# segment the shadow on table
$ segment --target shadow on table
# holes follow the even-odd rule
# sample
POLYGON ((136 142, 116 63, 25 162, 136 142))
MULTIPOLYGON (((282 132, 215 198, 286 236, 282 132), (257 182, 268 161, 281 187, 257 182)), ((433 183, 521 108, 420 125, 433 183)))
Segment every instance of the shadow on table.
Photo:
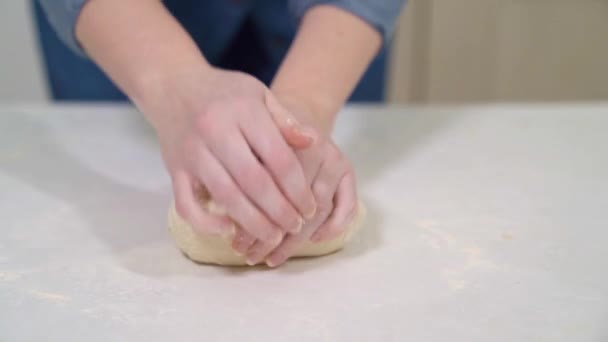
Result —
MULTIPOLYGON (((0 127, 11 127, 11 136, 17 137, 17 141, 11 141, 8 147, 27 150, 23 156, 3 162, 0 158, 0 172, 24 183, 66 203, 87 222, 87 226, 110 250, 113 255, 126 269, 139 274, 152 277, 205 274, 214 267, 201 266, 197 271, 193 271, 192 263, 184 258, 174 246, 166 229, 166 215, 170 194, 170 188, 157 192, 148 191, 115 181, 97 172, 76 159, 60 144, 49 126, 26 115, 8 116, 0 119, 0 127)), ((391 124, 387 125, 370 116, 361 127, 366 132, 356 132, 357 139, 344 145, 345 153, 351 157, 358 170, 359 183, 364 186, 375 179, 396 159, 401 158, 455 117, 448 114, 424 116, 413 111, 408 114, 394 113, 387 117, 391 124), (373 136, 365 133, 374 131, 373 136)), ((360 256, 382 244, 382 210, 362 193, 368 209, 368 217, 364 228, 344 251, 324 258, 294 262, 283 268, 284 272, 303 272, 317 267, 328 266, 339 260, 350 259, 360 256)), ((131 123, 133 134, 153 144, 153 135, 142 119, 138 118, 131 123)), ((220 273, 238 274, 244 272, 245 268, 222 269, 220 273)))
MULTIPOLYGON (((65 220, 77 219, 85 222, 86 227, 109 249, 111 256, 119 260, 125 267, 134 272, 149 271, 163 263, 181 259, 167 233, 166 224, 166 213, 170 196, 170 189, 154 192, 120 183, 97 172, 79 160, 63 145, 48 118, 38 121, 34 117, 19 113, 15 113, 0 117, 0 134, 3 127, 12 129, 9 136, 16 137, 0 150, 19 151, 18 156, 5 160, 0 159, 0 173, 24 183, 68 206, 72 215, 65 215, 65 220), (149 258, 145 260, 138 257, 145 254, 149 258)), ((133 120, 129 120, 127 129, 146 143, 155 144, 153 134, 147 130, 144 121, 133 114, 133 120)), ((94 155, 104 146, 91 144, 90 154, 94 155)), ((74 241, 75 249, 88 241, 74 241)), ((171 265, 163 266, 163 271, 168 271, 171 265)), ((51 254, 53 246, 49 246, 51 254)))

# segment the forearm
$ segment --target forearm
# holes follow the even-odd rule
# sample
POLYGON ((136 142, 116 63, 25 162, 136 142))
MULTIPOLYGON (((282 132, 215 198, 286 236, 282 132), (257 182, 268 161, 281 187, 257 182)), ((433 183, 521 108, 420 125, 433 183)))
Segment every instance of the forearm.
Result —
POLYGON ((314 119, 321 123, 323 130, 331 130, 336 114, 350 95, 367 67, 378 51, 383 40, 379 32, 361 19, 343 10, 328 5, 321 5, 313 8, 304 16, 299 31, 289 52, 272 84, 272 90, 281 100, 292 106, 302 107, 318 116, 314 119))
MULTIPOLYGON (((192 72, 192 68, 205 68, 209 67, 196 45, 159 0, 90 0, 83 9, 76 26, 76 35, 79 42, 88 54, 130 98, 137 106, 151 97, 160 95, 163 91, 158 89, 169 75, 184 72, 192 72)), ((158 118, 147 118, 154 123, 158 118)))

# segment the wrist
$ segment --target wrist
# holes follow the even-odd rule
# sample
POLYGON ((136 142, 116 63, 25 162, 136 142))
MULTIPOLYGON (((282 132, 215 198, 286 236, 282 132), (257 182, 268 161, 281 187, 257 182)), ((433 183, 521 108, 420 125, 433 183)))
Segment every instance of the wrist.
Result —
POLYGON ((203 58, 199 58, 187 63, 180 63, 177 65, 153 65, 145 71, 132 76, 132 81, 133 87, 128 95, 136 105, 149 103, 161 100, 174 93, 183 91, 184 86, 187 86, 186 82, 190 79, 205 79, 207 75, 211 73, 212 68, 203 58))
POLYGON ((275 92, 273 89, 273 92, 281 104, 287 108, 291 113, 301 124, 309 126, 317 130, 326 135, 331 135, 335 120, 337 111, 329 109, 325 106, 308 98, 304 98, 287 93, 275 92))
POLYGON ((189 108, 194 104, 188 103, 188 99, 199 97, 195 94, 190 94, 196 89, 200 89, 201 84, 204 80, 211 79, 213 68, 202 57, 196 61, 191 63, 185 63, 171 67, 158 67, 154 71, 141 74, 134 78, 134 84, 133 91, 128 95, 139 110, 142 111, 150 123, 157 129, 165 125, 168 120, 174 121, 176 114, 190 110, 194 110, 194 108, 189 108), (170 111, 162 110, 171 107, 170 111))

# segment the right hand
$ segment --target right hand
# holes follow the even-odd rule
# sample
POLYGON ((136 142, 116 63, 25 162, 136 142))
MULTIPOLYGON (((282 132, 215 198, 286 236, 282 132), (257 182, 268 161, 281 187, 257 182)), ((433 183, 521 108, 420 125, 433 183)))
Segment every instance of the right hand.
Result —
POLYGON ((237 230, 232 245, 233 249, 238 253, 246 256, 247 263, 252 266, 264 260, 269 266, 275 267, 283 263, 297 252, 300 247, 309 240, 316 242, 326 241, 336 238, 344 231, 357 213, 357 195, 354 171, 349 161, 330 137, 331 125, 327 116, 318 116, 311 110, 299 103, 291 101, 280 103, 274 98, 267 97, 266 105, 275 118, 287 116, 294 116, 296 120, 317 129, 320 133, 313 144, 304 149, 296 147, 296 154, 303 168, 308 186, 312 189, 318 207, 315 216, 306 222, 301 232, 296 234, 286 234, 280 244, 275 245, 262 241, 257 241, 241 230, 237 230))
POLYGON ((285 140, 289 140, 291 145, 305 146, 314 140, 314 132, 301 127, 295 120, 283 117, 278 123, 266 108, 264 100, 271 93, 261 82, 247 74, 211 68, 202 68, 181 73, 159 83, 159 89, 154 92, 156 96, 149 97, 137 103, 138 107, 149 115, 159 137, 163 158, 172 180, 176 209, 197 231, 216 234, 230 233, 233 229, 233 221, 242 227, 253 237, 271 243, 277 243, 285 233, 296 233, 300 231, 304 220, 314 216, 316 209, 315 199, 304 175, 303 170, 292 149, 285 140), (207 189, 214 201, 226 211, 226 216, 211 215, 202 208, 195 194, 202 186, 207 189))

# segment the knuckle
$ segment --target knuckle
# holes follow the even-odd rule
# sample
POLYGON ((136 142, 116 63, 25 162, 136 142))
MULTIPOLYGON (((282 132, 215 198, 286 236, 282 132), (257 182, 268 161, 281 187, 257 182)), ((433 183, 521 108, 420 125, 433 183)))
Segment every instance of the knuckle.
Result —
POLYGON ((251 163, 251 164, 240 167, 237 176, 242 183, 245 188, 249 189, 254 192, 263 191, 270 186, 270 182, 269 178, 260 165, 256 165, 255 163, 251 163))
POLYGON ((319 216, 322 217, 328 217, 331 213, 333 209, 333 206, 330 204, 319 205, 319 216))
POLYGON ((323 198, 319 200, 318 208, 320 216, 325 217, 329 216, 333 210, 334 207, 333 202, 333 198, 334 197, 329 194, 327 192, 323 198))
POLYGON ((327 200, 323 199, 323 200, 318 201, 318 204, 317 215, 321 217, 326 217, 330 215, 333 209, 333 204, 331 200, 327 200))
POLYGON ((329 201, 330 195, 329 187, 323 182, 316 182, 313 186, 313 193, 315 198, 318 202, 319 205, 322 205, 329 201))
POLYGON ((342 152, 334 145, 330 145, 330 148, 328 148, 327 153, 327 157, 331 160, 335 161, 344 159, 343 156, 342 152))
POLYGON ((296 158, 287 151, 284 151, 277 149, 271 152, 274 156, 274 162, 277 174, 282 175, 287 175, 294 174, 297 169, 297 162, 296 158))

